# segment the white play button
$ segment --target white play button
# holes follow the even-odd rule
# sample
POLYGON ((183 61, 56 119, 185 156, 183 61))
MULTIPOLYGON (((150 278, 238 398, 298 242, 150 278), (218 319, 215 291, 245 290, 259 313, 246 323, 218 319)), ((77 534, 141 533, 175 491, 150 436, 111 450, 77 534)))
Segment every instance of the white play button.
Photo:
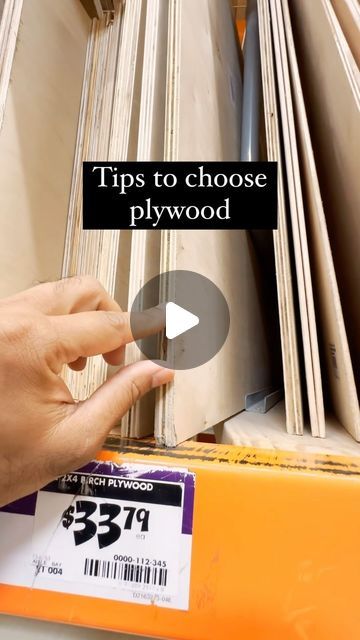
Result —
POLYGON ((148 281, 139 291, 133 302, 130 315, 131 330, 137 345, 144 357, 162 365, 173 370, 186 370, 198 367, 212 359, 223 346, 227 338, 230 326, 230 313, 225 297, 216 285, 204 276, 188 270, 175 270, 162 273, 148 281))
POLYGON ((169 339, 173 339, 191 329, 199 324, 199 317, 173 302, 166 303, 166 337, 169 339))

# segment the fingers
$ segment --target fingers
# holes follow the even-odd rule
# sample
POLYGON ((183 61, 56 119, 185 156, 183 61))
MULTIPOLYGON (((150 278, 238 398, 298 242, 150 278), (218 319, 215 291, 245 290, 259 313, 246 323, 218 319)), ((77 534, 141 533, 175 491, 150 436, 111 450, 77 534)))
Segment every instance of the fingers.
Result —
POLYGON ((53 315, 62 315, 87 311, 97 310, 110 311, 121 311, 120 307, 111 297, 97 280, 89 276, 76 276, 49 283, 40 284, 25 291, 8 298, 7 301, 14 303, 25 304, 29 304, 46 314, 53 315))
POLYGON ((139 312, 132 311, 131 316, 131 326, 133 335, 135 340, 156 334, 165 328, 166 322, 166 309, 165 305, 158 305, 157 307, 153 307, 139 312))
POLYGON ((43 313, 50 316, 58 337, 55 353, 48 354, 57 372, 62 365, 66 363, 75 371, 81 371, 86 365, 86 357, 102 353, 107 363, 113 365, 122 365, 124 360, 124 345, 130 341, 156 334, 165 327, 165 308, 157 307, 141 312, 132 314, 130 328, 130 317, 122 314, 119 306, 108 294, 97 280, 88 276, 63 279, 53 283, 41 284, 4 300, 4 304, 26 304, 43 313))
POLYGON ((84 358, 100 354, 107 354, 132 341, 133 337, 131 331, 129 313, 96 311, 98 312, 86 312, 65 316, 54 316, 52 320, 57 336, 57 355, 60 359, 60 364, 74 363, 80 358, 84 358))
MULTIPOLYGON (((125 347, 121 347, 109 353, 103 355, 105 361, 110 365, 115 366, 119 366, 123 364, 125 357, 125 347)), ((86 366, 87 358, 81 357, 74 362, 67 364, 71 369, 75 371, 82 371, 86 366)))
POLYGON ((73 362, 69 363, 68 363, 70 368, 74 371, 78 371, 77 372, 84 370, 86 366, 87 360, 87 359, 83 357, 79 357, 78 359, 73 362))
POLYGON ((104 360, 110 365, 114 366, 118 366, 123 364, 125 359, 125 346, 121 346, 121 347, 103 355, 104 360))
POLYGON ((141 361, 131 365, 127 366, 106 382, 85 402, 73 406, 71 416, 61 425, 58 435, 66 444, 67 450, 76 450, 81 451, 81 459, 78 464, 86 463, 102 445, 104 440, 109 432, 119 421, 131 407, 135 403, 147 392, 163 384, 170 382, 174 376, 174 372, 150 361, 141 361))
POLYGON ((58 336, 57 355, 61 360, 56 364, 74 363, 81 358, 102 354, 106 354, 106 360, 112 364, 117 364, 122 352, 118 349, 135 339, 143 338, 158 333, 164 326, 165 322, 164 313, 157 308, 138 314, 139 318, 134 325, 133 318, 129 313, 105 311, 83 312, 65 316, 54 316, 51 320, 58 336))

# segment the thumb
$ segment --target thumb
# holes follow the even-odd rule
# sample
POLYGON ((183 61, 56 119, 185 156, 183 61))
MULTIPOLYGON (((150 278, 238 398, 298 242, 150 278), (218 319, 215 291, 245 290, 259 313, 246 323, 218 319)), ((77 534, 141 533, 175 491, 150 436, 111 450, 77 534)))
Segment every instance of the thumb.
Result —
POLYGON ((67 444, 67 450, 76 451, 79 455, 78 465, 84 464, 90 460, 101 447, 109 432, 135 403, 145 394, 151 390, 173 380, 174 372, 151 361, 143 360, 125 367, 95 391, 89 399, 74 406, 74 412, 61 425, 62 436, 67 444))

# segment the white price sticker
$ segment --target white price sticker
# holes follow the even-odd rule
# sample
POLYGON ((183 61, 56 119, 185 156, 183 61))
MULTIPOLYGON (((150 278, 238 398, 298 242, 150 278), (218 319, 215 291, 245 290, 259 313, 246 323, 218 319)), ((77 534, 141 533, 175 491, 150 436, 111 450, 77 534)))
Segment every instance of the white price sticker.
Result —
POLYGON ((31 550, 27 544, 27 575, 32 587, 42 589, 145 604, 154 603, 161 606, 188 610, 190 575, 193 508, 194 498, 194 474, 182 469, 172 469, 141 465, 118 466, 111 463, 91 463, 78 472, 71 473, 44 487, 37 495, 34 515, 31 550))

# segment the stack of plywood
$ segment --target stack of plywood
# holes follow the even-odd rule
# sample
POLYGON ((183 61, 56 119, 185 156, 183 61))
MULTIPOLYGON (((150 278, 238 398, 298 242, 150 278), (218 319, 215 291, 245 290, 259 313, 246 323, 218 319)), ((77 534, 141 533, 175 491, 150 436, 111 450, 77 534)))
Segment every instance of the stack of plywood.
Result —
MULTIPOLYGON (((268 152, 273 154, 273 133, 278 124, 282 133, 282 149, 277 138, 277 159, 286 171, 300 309, 301 328, 311 431, 315 435, 328 436, 335 445, 335 449, 348 452, 351 440, 336 437, 343 427, 359 442, 360 436, 359 390, 360 386, 360 311, 358 294, 360 271, 356 256, 360 249, 360 191, 358 181, 360 130, 360 75, 359 70, 360 12, 359 5, 351 0, 320 0, 316 3, 305 0, 300 3, 293 0, 258 0, 263 88, 268 152), (328 416, 332 412, 339 428, 334 430, 334 420, 328 416)), ((279 426, 276 446, 286 446, 280 431, 285 429, 285 411, 276 407, 265 416, 254 416, 244 412, 226 422, 222 440, 256 444, 260 427, 266 441, 274 441, 274 415, 279 426)))
MULTIPOLYGON (((270 383, 269 361, 261 307, 254 296, 256 272, 253 267, 251 248, 245 232, 208 232, 172 230, 163 232, 151 231, 135 231, 132 236, 129 287, 129 308, 143 283, 160 272, 179 270, 190 270, 207 276, 222 290, 229 304, 233 324, 226 344, 214 359, 197 369, 177 372, 174 383, 159 392, 157 398, 148 397, 136 406, 122 422, 122 435, 139 436, 154 432, 159 443, 172 446, 243 408, 247 392, 270 383), (222 370, 234 371, 225 392, 221 384, 222 370), (233 273, 239 274, 242 286, 234 286, 233 273), (243 297, 251 301, 246 311, 241 309, 243 297), (203 381, 197 392, 192 393, 197 379, 203 381), (245 372, 242 362, 246 358, 251 365, 245 372), (250 349, 253 357, 248 359, 250 349), (182 403, 183 396, 189 399, 182 403)), ((241 112, 241 83, 239 59, 235 33, 228 2, 201 0, 195 4, 189 0, 159 1, 147 4, 137 160, 237 160, 239 155, 241 112), (206 100, 207 118, 203 118, 200 107, 206 100), (213 100, 207 97, 217 95, 219 99, 213 100)), ((140 357, 137 346, 129 346, 126 361, 130 362, 140 357)))
MULTIPOLYGON (((354 0, 258 0, 263 116, 266 158, 278 162, 278 229, 272 234, 277 290, 271 304, 278 309, 284 402, 263 416, 244 412, 246 394, 279 385, 271 343, 276 341, 270 330, 257 254, 247 231, 183 230, 87 231, 82 228, 82 161, 239 161, 243 97, 240 53, 231 7, 243 11, 246 4, 219 0, 64 0, 60 5, 50 0, 1 0, 0 5, 0 127, 0 187, 4 208, 1 214, 1 295, 6 295, 41 280, 87 274, 96 277, 124 309, 130 309, 144 285, 162 272, 189 270, 205 276, 221 289, 230 309, 230 332, 224 345, 211 360, 194 369, 177 371, 174 382, 141 400, 122 420, 115 432, 129 438, 154 434, 159 443, 171 446, 225 420, 224 440, 240 442, 255 436, 269 425, 271 434, 278 423, 280 433, 302 436, 308 425, 311 434, 338 442, 333 430, 346 431, 360 441, 359 388, 360 356, 360 270, 355 263, 360 247, 358 168, 360 83, 359 76, 359 8, 354 0), (330 408, 338 426, 327 416, 330 408)), ((114 372, 98 355, 81 372, 65 371, 65 379, 76 399, 85 399, 114 372)), ((135 343, 127 346, 124 365, 144 357, 135 343)), ((174 293, 165 287, 159 291, 159 302, 169 301, 174 293)))

